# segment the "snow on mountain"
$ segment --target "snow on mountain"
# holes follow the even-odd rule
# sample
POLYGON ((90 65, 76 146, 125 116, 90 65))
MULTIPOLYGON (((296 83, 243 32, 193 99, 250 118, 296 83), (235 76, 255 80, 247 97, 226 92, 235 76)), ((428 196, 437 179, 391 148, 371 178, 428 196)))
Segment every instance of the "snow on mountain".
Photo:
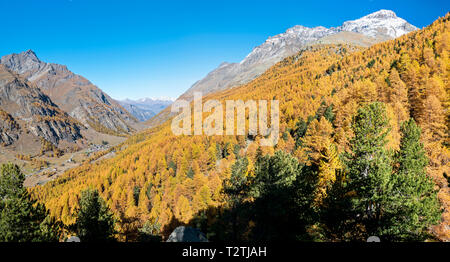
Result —
POLYGON ((268 38, 263 44, 255 48, 245 59, 239 63, 243 66, 249 66, 256 63, 270 62, 284 58, 288 54, 299 52, 301 46, 303 46, 307 43, 317 40, 323 37, 334 33, 334 31, 321 26, 312 28, 297 25, 289 29, 284 33, 268 38))
MULTIPOLYGON (((416 27, 410 24, 403 19, 396 16, 395 12, 388 10, 380 10, 356 20, 344 22, 341 26, 329 28, 321 26, 310 28, 299 25, 289 28, 283 33, 270 37, 262 44, 256 47, 239 63, 222 63, 214 70, 209 73, 202 79, 196 82, 183 94, 177 99, 192 100, 194 92, 202 92, 203 95, 220 91, 244 84, 256 78, 272 66, 283 59, 296 54, 309 45, 318 44, 351 44, 366 47, 379 42, 395 38, 417 29, 416 27)), ((170 117, 170 113, 164 111, 159 115, 151 119, 148 124, 152 126, 163 122, 170 117)))
POLYGON ((333 43, 333 38, 328 37, 339 34, 338 43, 346 42, 346 37, 350 37, 347 42, 358 45, 367 46, 374 43, 398 37, 406 33, 416 30, 417 28, 396 15, 393 11, 387 10, 380 10, 356 20, 344 22, 340 27, 326 28, 322 26, 311 28, 298 25, 288 29, 283 33, 270 37, 262 44, 256 47, 239 63, 223 63, 204 78, 193 84, 191 88, 184 93, 179 99, 191 100, 194 92, 201 92, 204 94, 215 92, 243 84, 247 83, 261 74, 276 63, 287 57, 297 53, 306 46, 313 43, 321 43, 319 40, 327 38, 323 43, 333 43), (342 34, 348 31, 353 34, 342 34))
POLYGON ((162 97, 160 98, 143 98, 136 100, 127 99, 123 100, 117 102, 121 105, 136 118, 142 122, 147 120, 154 116, 171 104, 175 100, 172 98, 166 98, 162 97))
POLYGON ((390 38, 396 38, 404 34, 408 33, 417 29, 418 28, 410 24, 405 20, 396 16, 395 12, 388 10, 380 10, 356 20, 344 22, 342 26, 335 28, 339 31, 348 31, 360 33, 369 36, 373 37, 386 36, 390 38))

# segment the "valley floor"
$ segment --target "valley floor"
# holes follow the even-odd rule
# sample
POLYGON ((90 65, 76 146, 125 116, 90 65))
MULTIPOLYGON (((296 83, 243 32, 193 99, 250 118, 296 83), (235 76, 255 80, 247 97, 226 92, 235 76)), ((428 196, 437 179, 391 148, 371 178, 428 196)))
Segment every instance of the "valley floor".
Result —
POLYGON ((37 157, 36 148, 32 149, 22 145, 21 151, 16 147, 12 148, 4 147, 0 150, 0 163, 4 163, 11 162, 18 165, 22 169, 26 176, 24 186, 29 187, 33 187, 37 185, 42 185, 57 178, 69 169, 77 167, 84 163, 86 161, 91 161, 91 162, 113 157, 115 154, 113 147, 123 142, 127 138, 107 135, 89 131, 83 134, 83 136, 92 142, 89 145, 75 152, 67 152, 59 157, 54 157, 46 155, 37 157), (20 159, 17 154, 35 156, 30 159, 20 159))

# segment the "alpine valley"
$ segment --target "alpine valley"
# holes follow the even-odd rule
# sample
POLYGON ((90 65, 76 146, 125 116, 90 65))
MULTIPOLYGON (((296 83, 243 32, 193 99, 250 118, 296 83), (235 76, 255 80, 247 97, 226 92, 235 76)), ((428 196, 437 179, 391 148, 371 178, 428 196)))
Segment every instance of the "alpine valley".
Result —
MULTIPOLYGON (((192 100, 194 92, 203 92, 203 101, 215 100, 223 104, 228 100, 277 100, 279 104, 279 140, 275 146, 263 146, 261 135, 175 135, 172 131, 171 99, 114 100, 87 79, 72 72, 65 66, 41 61, 32 50, 3 56, 0 61, 0 161, 16 163, 2 166, 0 176, 0 241, 21 241, 64 240, 77 234, 84 241, 158 241, 279 242, 285 241, 366 242, 369 236, 378 236, 383 242, 450 241, 450 13, 444 13, 428 26, 420 29, 388 10, 380 10, 355 20, 336 21, 337 27, 306 27, 298 25, 267 39, 238 63, 225 62, 196 82, 175 101, 192 100), (44 214, 30 222, 21 215, 6 212, 4 206, 29 200, 29 213, 44 214), (15 222, 30 226, 30 233, 10 232, 15 222), (12 189, 12 185, 22 190, 19 198, 12 189)), ((215 250, 190 248, 184 250, 187 256, 215 256, 215 250)), ((213 115, 211 111, 202 113, 202 121, 213 115)), ((224 107, 215 107, 226 121, 224 107)), ((244 112, 247 127, 250 116, 244 112)), ((187 108, 195 109, 192 102, 187 108)))

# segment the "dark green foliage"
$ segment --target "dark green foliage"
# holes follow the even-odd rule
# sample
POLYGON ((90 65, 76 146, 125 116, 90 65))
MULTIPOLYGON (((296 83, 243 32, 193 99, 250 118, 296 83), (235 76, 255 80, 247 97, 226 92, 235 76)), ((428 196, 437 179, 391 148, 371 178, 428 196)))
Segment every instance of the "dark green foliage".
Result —
MULTIPOLYGON (((249 213, 246 207, 248 203, 244 201, 249 197, 249 195, 252 178, 248 176, 248 160, 246 157, 237 159, 231 170, 232 171, 230 179, 223 181, 223 188, 224 192, 228 197, 229 208, 223 214, 219 214, 218 223, 213 225, 208 229, 206 227, 207 237, 214 237, 221 240, 235 241, 240 240, 246 229, 249 213)), ((206 210, 202 215, 202 220, 207 221, 206 210)), ((205 225, 205 222, 197 221, 196 223, 205 225)))
POLYGON ((311 204, 314 186, 314 182, 310 175, 302 175, 302 168, 296 158, 285 152, 278 151, 272 156, 262 156, 259 149, 255 166, 254 175, 247 174, 248 164, 247 158, 238 159, 232 167, 232 174, 229 180, 224 182, 224 191, 229 199, 229 207, 216 215, 217 211, 209 210, 203 211, 192 221, 193 225, 202 229, 207 235, 209 240, 232 241, 264 241, 310 239, 306 234, 306 225, 311 219, 312 213, 311 204), (212 225, 208 225, 207 221, 216 221, 212 225))
POLYGON ((226 142, 223 146, 221 151, 222 155, 219 159, 226 158, 229 156, 230 152, 228 152, 228 146, 231 144, 228 142, 226 142))
POLYGON ((233 150, 233 152, 236 158, 239 158, 239 152, 241 148, 239 144, 235 144, 237 145, 234 145, 233 150))
POLYGON ((288 154, 278 150, 273 156, 263 156, 257 164, 255 168, 255 180, 252 186, 252 196, 257 197, 267 195, 275 190, 284 189, 292 186, 298 174, 299 166, 297 159, 288 154))
POLYGON ((17 165, 11 164, 5 164, 1 166, 0 175, 0 241, 15 242, 22 242, 39 241, 50 242, 59 240, 62 224, 49 217, 48 213, 43 204, 40 204, 31 198, 23 184, 25 177, 22 173, 17 165))
POLYGON ((392 195, 394 184, 392 178, 392 155, 384 148, 387 142, 386 137, 389 131, 389 119, 387 118, 384 104, 380 103, 371 103, 359 109, 357 115, 354 117, 352 127, 355 135, 351 142, 351 146, 352 154, 348 156, 347 161, 349 185, 347 189, 351 194, 351 210, 348 210, 348 214, 352 216, 356 224, 363 225, 368 236, 380 234, 380 227, 382 219, 382 215, 392 199, 392 195))
POLYGON ((134 203, 137 207, 139 205, 139 201, 140 191, 141 190, 140 187, 136 186, 133 189, 133 193, 134 203))
POLYGON ((331 94, 331 96, 334 96, 336 93, 337 92, 336 88, 333 88, 331 94))
POLYGON ((283 132, 282 137, 283 140, 286 141, 288 140, 288 132, 283 132))
POLYGON ((372 60, 368 62, 367 67, 368 68, 372 68, 376 61, 373 59, 372 60))
POLYGON ((326 71, 327 74, 330 75, 334 72, 336 71, 336 64, 332 64, 326 71))
POLYGON ((172 169, 174 172, 174 174, 176 174, 177 168, 177 166, 175 162, 171 160, 168 164, 168 169, 172 169))
POLYGON ((2 199, 18 197, 22 196, 27 190, 23 187, 23 184, 25 177, 18 166, 10 163, 1 165, 0 174, 0 198, 2 199))
POLYGON ((248 163, 248 159, 246 157, 236 160, 231 169, 231 176, 229 180, 224 181, 224 192, 229 196, 231 203, 239 203, 243 201, 248 196, 249 192, 249 186, 251 178, 247 174, 248 163))
POLYGON ((302 139, 306 133, 308 126, 309 122, 305 122, 303 118, 299 118, 301 119, 297 122, 292 134, 291 134, 295 140, 296 141, 295 146, 297 148, 302 146, 302 139))
POLYGON ((186 173, 186 175, 187 177, 192 179, 194 176, 194 172, 191 166, 186 173))
POLYGON ((222 148, 219 143, 216 143, 216 156, 218 160, 222 159, 223 157, 222 148))
POLYGON ((319 120, 322 116, 326 118, 330 123, 334 123, 335 115, 333 111, 333 103, 329 106, 323 101, 318 109, 315 114, 316 115, 309 115, 306 122, 303 118, 300 118, 295 127, 291 132, 291 136, 295 139, 295 148, 301 147, 303 142, 302 143, 302 139, 305 135, 308 129, 309 124, 315 119, 319 120))
POLYGON ((412 118, 402 124, 401 129, 402 136, 400 145, 400 149, 396 156, 398 165, 398 169, 393 178, 395 180, 394 189, 392 193, 393 199, 389 209, 387 209, 384 215, 385 217, 381 234, 386 235, 392 240, 422 241, 429 237, 427 230, 431 225, 437 224, 440 219, 440 211, 437 193, 434 189, 434 184, 430 178, 426 175, 426 168, 428 161, 424 148, 420 141, 421 131, 412 118))
POLYGON ((391 64, 390 69, 394 68, 398 71, 400 70, 399 65, 399 60, 395 59, 397 60, 394 60, 391 64))
POLYGON ((148 199, 151 199, 152 193, 153 184, 151 182, 147 187, 146 191, 146 195, 148 199))
POLYGON ((333 105, 328 106, 325 110, 325 111, 323 115, 325 118, 326 119, 331 123, 333 123, 335 118, 335 114, 333 112, 333 105))
POLYGON ((372 235, 378 236, 385 241, 425 240, 428 236, 427 229, 438 222, 440 216, 439 205, 433 183, 426 175, 425 169, 427 162, 423 146, 420 142, 420 130, 412 119, 406 122, 401 127, 402 135, 400 150, 396 155, 395 162, 392 156, 393 154, 385 149, 387 135, 389 131, 388 121, 383 103, 371 103, 359 109, 352 126, 355 136, 351 142, 352 154, 347 156, 346 162, 348 170, 347 181, 340 185, 342 200, 337 199, 341 204, 333 203, 345 211, 340 221, 346 221, 346 231, 353 225, 352 233, 340 232, 345 238, 363 240, 372 235), (392 167, 397 167, 395 171, 392 167))
POLYGON ((309 169, 300 165, 295 157, 282 151, 278 151, 272 156, 264 156, 256 163, 255 170, 255 180, 251 188, 251 195, 255 198, 253 212, 253 221, 255 221, 255 225, 251 233, 252 240, 262 241, 311 240, 306 231, 315 214, 312 206, 313 192, 316 181, 309 169))
POLYGON ((81 240, 83 242, 102 242, 114 240, 113 235, 115 234, 114 225, 114 219, 112 214, 99 194, 97 190, 87 189, 81 193, 80 205, 74 227, 77 235, 81 240))

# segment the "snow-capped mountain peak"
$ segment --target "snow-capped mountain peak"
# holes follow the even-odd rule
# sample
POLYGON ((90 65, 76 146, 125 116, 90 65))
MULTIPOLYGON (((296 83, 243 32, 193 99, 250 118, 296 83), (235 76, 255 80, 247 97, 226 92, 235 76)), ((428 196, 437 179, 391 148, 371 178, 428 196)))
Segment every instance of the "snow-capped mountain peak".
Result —
POLYGON ((395 38, 407 33, 413 31, 417 29, 417 27, 413 26, 403 19, 396 16, 395 12, 388 10, 379 10, 379 11, 372 13, 361 18, 356 20, 348 21, 344 22, 342 26, 336 28, 336 30, 341 31, 349 31, 363 34, 367 36, 375 37, 390 38, 395 38))
POLYGON ((223 63, 217 68, 202 79, 193 84, 194 85, 179 98, 192 99, 194 91, 200 91, 204 94, 221 90, 246 83, 255 78, 272 66, 286 57, 296 54, 303 48, 311 44, 316 43, 324 39, 324 43, 334 42, 333 35, 336 39, 345 38, 343 42, 355 43, 353 44, 364 43, 375 43, 395 38, 418 29, 403 19, 398 17, 392 10, 380 10, 358 19, 344 22, 341 26, 329 28, 319 26, 311 28, 299 25, 289 28, 283 33, 270 37, 263 43, 255 48, 239 63, 223 63), (344 34, 348 32, 353 32, 350 34, 344 34))
POLYGON ((391 10, 388 10, 382 9, 380 10, 365 16, 363 18, 371 19, 376 18, 380 19, 393 18, 397 18, 397 16, 395 12, 391 10))

